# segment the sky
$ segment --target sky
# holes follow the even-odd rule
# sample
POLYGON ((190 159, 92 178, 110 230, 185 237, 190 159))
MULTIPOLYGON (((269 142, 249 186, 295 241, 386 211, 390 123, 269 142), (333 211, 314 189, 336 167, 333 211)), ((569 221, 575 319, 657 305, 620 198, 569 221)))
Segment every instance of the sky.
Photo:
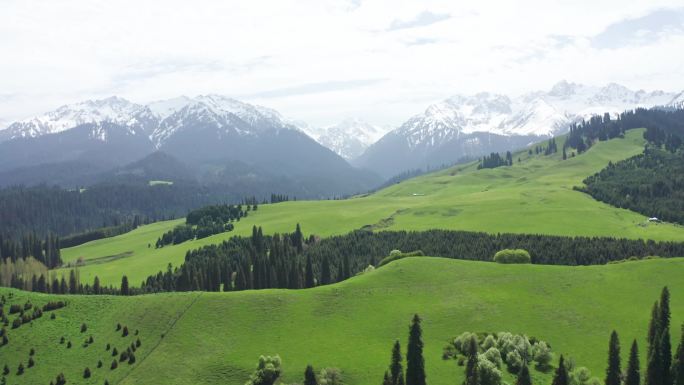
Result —
POLYGON ((486 91, 514 95, 551 88, 559 79, 599 86, 613 81, 634 89, 684 91, 684 7, 681 0, 630 1, 626 0, 424 1, 380 0, 298 0, 192 1, 0 0, 0 126, 70 103, 116 95, 140 103, 183 95, 220 94, 276 109, 289 118, 304 121, 313 126, 328 126, 351 116, 384 126, 396 126, 435 102, 455 94, 470 94, 486 91))

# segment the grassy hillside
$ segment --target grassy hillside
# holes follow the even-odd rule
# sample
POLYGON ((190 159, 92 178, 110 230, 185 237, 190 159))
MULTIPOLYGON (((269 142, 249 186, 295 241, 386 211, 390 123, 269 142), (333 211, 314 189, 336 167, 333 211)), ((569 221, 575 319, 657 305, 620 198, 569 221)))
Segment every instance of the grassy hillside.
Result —
MULTIPOLYGON (((609 333, 616 328, 624 346, 637 337, 643 356, 650 307, 657 298, 663 285, 669 285, 672 295, 672 341, 679 340, 679 326, 684 320, 684 259, 648 260, 610 265, 581 267, 527 265, 502 265, 484 262, 472 262, 425 257, 400 260, 377 270, 338 284, 300 291, 271 290, 222 293, 178 293, 131 297, 61 296, 70 302, 66 308, 55 311, 57 318, 51 321, 47 316, 9 332, 10 344, 0 348, 0 365, 8 363, 12 371, 8 384, 46 384, 60 371, 64 372, 70 384, 103 384, 105 377, 112 384, 243 384, 261 354, 280 354, 283 359, 286 383, 300 381, 306 365, 342 368, 347 385, 378 384, 387 365, 392 342, 398 337, 405 349, 409 321, 415 311, 423 317, 426 365, 429 384, 460 384, 463 368, 441 358, 442 348, 450 338, 465 331, 508 331, 535 336, 550 342, 555 352, 570 355, 581 366, 588 366, 596 376, 603 377, 609 333), (134 329, 139 329, 142 343, 133 366, 123 363, 114 372, 109 369, 112 357, 104 348, 107 342, 120 349, 135 340, 134 329), (20 360, 26 362, 30 347, 36 348, 36 365, 20 377, 14 374, 20 360), (117 322, 129 327, 132 336, 124 338, 114 330, 117 322), (61 335, 74 342, 71 350, 58 343, 61 335), (88 381, 82 379, 83 368, 89 366, 94 376, 88 381), (96 342, 85 349, 80 342, 92 334, 96 342), (82 321, 89 325, 86 334, 79 331, 82 321), (106 364, 102 369, 95 369, 99 358, 106 364)), ((2 294, 15 293, 14 304, 30 298, 36 305, 58 297, 3 289, 2 294)), ((549 383, 549 376, 533 370, 536 383, 549 383)))
POLYGON ((660 240, 684 240, 684 227, 667 224, 646 224, 645 216, 596 201, 587 195, 571 189, 580 184, 584 178, 597 172, 608 164, 640 153, 644 147, 643 130, 631 130, 625 138, 598 143, 582 155, 563 161, 560 153, 549 156, 537 155, 529 156, 524 152, 514 155, 515 163, 512 167, 478 170, 474 163, 411 179, 367 196, 338 201, 299 201, 260 206, 257 212, 237 224, 236 231, 161 249, 154 249, 154 242, 164 232, 183 222, 179 220, 156 223, 117 237, 95 241, 62 251, 64 261, 75 261, 82 256, 88 264, 80 270, 83 282, 91 282, 96 274, 106 284, 119 284, 122 274, 127 274, 134 284, 166 267, 169 262, 176 265, 182 262, 187 250, 218 242, 230 236, 250 234, 253 225, 262 226, 267 233, 293 231, 295 223, 300 223, 305 232, 325 236, 345 233, 371 224, 377 229, 398 230, 453 229, 491 232, 536 233, 560 235, 611 236, 660 240))

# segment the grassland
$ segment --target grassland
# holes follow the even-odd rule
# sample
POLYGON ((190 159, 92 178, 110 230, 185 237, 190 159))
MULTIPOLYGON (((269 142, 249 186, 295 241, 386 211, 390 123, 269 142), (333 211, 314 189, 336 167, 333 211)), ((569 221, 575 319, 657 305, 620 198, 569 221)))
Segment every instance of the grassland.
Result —
MULTIPOLYGON (((550 342, 555 352, 568 355, 600 377, 604 373, 609 332, 617 329, 624 347, 636 337, 643 354, 650 308, 664 285, 669 285, 672 295, 673 343, 679 340, 679 327, 684 319, 684 258, 648 260, 609 265, 581 267, 526 265, 504 265, 424 257, 403 259, 361 276, 333 285, 304 290, 270 290, 223 293, 170 293, 135 297, 81 296, 61 296, 69 301, 68 307, 56 311, 57 319, 51 321, 48 316, 9 332, 11 344, 0 348, 0 364, 8 363, 12 371, 8 384, 45 384, 62 370, 71 384, 103 384, 105 377, 113 384, 243 384, 261 354, 280 354, 283 359, 285 383, 300 382, 305 365, 342 368, 347 385, 378 384, 387 365, 392 342, 397 338, 405 345, 410 317, 417 311, 423 318, 426 366, 429 384, 460 384, 463 368, 441 358, 441 351, 448 339, 465 331, 509 331, 538 337, 550 342), (117 322, 139 331, 142 343, 135 365, 123 364, 113 372, 109 368, 112 358, 104 348, 107 342, 120 349, 136 337, 123 338, 114 328, 117 322), (36 365, 20 377, 14 374, 19 361, 26 362, 30 347, 36 348, 36 365), (80 344, 91 333, 96 343, 86 348, 80 344), (62 335, 73 342, 71 350, 58 343, 62 335), (90 380, 81 379, 86 365, 94 372, 90 380), (82 321, 89 325, 86 334, 78 331, 82 321), (100 369, 95 366, 100 358, 106 365, 100 369)), ((15 293, 14 303, 30 300, 41 305, 54 296, 0 289, 1 294, 15 293)), ((534 371, 535 383, 550 383, 549 375, 534 371)))
POLYGON ((371 224, 377 229, 396 230, 454 229, 491 232, 536 233, 560 235, 611 236, 648 239, 684 241, 684 227, 668 224, 648 224, 642 215, 595 201, 588 195, 572 190, 573 186, 580 185, 585 177, 598 171, 608 164, 641 153, 644 143, 641 130, 632 130, 623 138, 599 143, 582 155, 563 161, 560 153, 549 156, 528 156, 527 151, 516 154, 514 166, 479 171, 473 163, 408 180, 373 194, 337 201, 295 201, 260 206, 257 212, 238 223, 235 231, 160 249, 154 249, 154 242, 164 232, 183 222, 182 219, 151 224, 117 237, 95 241, 79 246, 62 250, 62 257, 67 263, 83 257, 87 265, 79 269, 83 282, 91 282, 96 274, 104 284, 118 285, 124 273, 135 286, 147 276, 165 268, 170 263, 175 266, 181 263, 187 250, 219 242, 231 236, 250 234, 253 225, 262 226, 267 233, 293 231, 295 223, 300 223, 305 232, 325 236, 345 233, 371 224))

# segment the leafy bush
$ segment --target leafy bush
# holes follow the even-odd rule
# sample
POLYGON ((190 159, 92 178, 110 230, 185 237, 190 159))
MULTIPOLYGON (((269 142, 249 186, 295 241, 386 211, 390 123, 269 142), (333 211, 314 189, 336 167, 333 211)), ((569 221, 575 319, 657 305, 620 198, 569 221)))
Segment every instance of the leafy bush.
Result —
POLYGON ((495 254, 493 260, 498 263, 507 264, 522 264, 531 263, 531 258, 530 254, 526 250, 520 249, 505 249, 500 251, 495 254))
POLYGON ((378 263, 378 267, 380 267, 394 261, 408 257, 423 256, 425 255, 421 250, 417 250, 412 252, 407 253, 403 253, 398 250, 393 250, 390 255, 384 258, 378 263), (399 253, 395 252, 399 251, 399 253))
POLYGON ((245 385, 272 385, 277 381, 281 374, 282 370, 280 357, 278 355, 274 356, 260 356, 256 370, 250 377, 245 385))

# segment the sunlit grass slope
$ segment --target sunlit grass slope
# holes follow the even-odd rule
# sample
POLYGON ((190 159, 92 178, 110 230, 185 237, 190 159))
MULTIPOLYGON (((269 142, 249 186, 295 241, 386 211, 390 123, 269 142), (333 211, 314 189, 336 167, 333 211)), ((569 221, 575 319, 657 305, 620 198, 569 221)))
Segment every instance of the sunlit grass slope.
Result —
MULTIPOLYGON (((441 358, 442 348, 450 338, 465 331, 509 331, 538 337, 549 342, 555 352, 573 357, 578 365, 588 367, 601 379, 605 368, 608 340, 611 330, 617 329, 624 347, 637 338, 643 356, 650 308, 664 285, 669 285, 672 296, 672 342, 679 340, 679 326, 684 320, 684 259, 647 260, 610 265, 581 267, 531 265, 505 265, 424 257, 400 260, 374 271, 338 284, 305 290, 271 290, 224 293, 173 293, 124 298, 110 297, 64 296, 69 302, 68 307, 56 311, 56 321, 46 317, 10 332, 10 344, 0 349, 0 364, 8 363, 13 372, 8 378, 8 384, 46 384, 60 371, 64 372, 70 384, 103 384, 105 377, 113 384, 243 384, 261 354, 279 354, 283 358, 285 383, 301 382, 304 368, 309 363, 317 367, 340 367, 348 385, 371 385, 379 383, 388 364, 392 342, 398 337, 405 349, 409 321, 414 312, 422 315, 428 383, 435 385, 461 383, 463 368, 441 358), (142 343, 135 366, 124 364, 114 371, 109 370, 111 359, 103 347, 109 342, 120 349, 127 340, 114 330, 117 322, 139 329, 142 343), (30 347, 36 348, 36 365, 20 377, 14 374, 20 359, 26 362, 30 347), (74 342, 71 350, 58 343, 62 334, 74 342), (96 343, 84 349, 80 343, 92 333, 96 343), (87 366, 94 372, 90 381, 82 380, 83 369, 87 366), (88 332, 81 334, 78 329, 83 321, 88 325, 88 332), (105 368, 95 369, 98 358, 104 360, 105 368)), ((27 298, 39 305, 56 296, 15 292, 21 302, 27 298)), ((535 383, 550 383, 550 376, 533 371, 535 383)))
POLYGON ((586 177, 600 170, 608 164, 640 153, 644 147, 643 130, 631 130, 625 138, 598 143, 582 155, 563 161, 561 154, 528 156, 527 151, 516 154, 514 166, 479 171, 473 163, 408 180, 370 195, 337 201, 299 201, 260 206, 257 211, 236 225, 236 231, 161 249, 154 249, 154 242, 164 232, 183 222, 179 220, 162 222, 142 227, 130 233, 63 250, 63 259, 70 262, 82 257, 89 263, 80 270, 83 282, 91 282, 96 274, 106 284, 119 284, 122 274, 127 274, 135 285, 148 276, 166 268, 168 262, 177 265, 182 262, 187 250, 218 242, 234 235, 249 235, 253 225, 262 226, 266 233, 293 231, 296 223, 300 223, 305 232, 325 236, 343 234, 366 225, 375 225, 375 229, 396 230, 452 229, 490 232, 537 233, 560 235, 607 236, 661 240, 684 240, 684 227, 667 224, 646 224, 645 216, 596 201, 588 195, 572 190, 586 177))

